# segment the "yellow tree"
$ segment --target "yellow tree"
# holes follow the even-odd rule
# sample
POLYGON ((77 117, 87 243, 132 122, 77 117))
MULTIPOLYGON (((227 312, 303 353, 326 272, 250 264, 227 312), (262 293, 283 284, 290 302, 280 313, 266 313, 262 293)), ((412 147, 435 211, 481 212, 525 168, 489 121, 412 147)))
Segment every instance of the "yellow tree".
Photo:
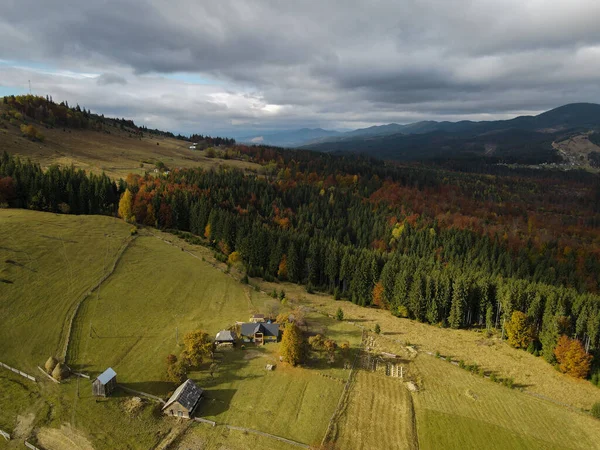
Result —
POLYGON ((128 188, 122 195, 119 204, 118 213, 121 218, 128 222, 131 221, 132 215, 132 209, 133 197, 128 188))
POLYGON ((293 322, 286 324, 280 346, 280 353, 284 360, 294 366, 302 362, 304 349, 302 332, 298 326, 293 322))
POLYGON ((191 367, 198 367, 206 357, 212 353, 212 341, 207 333, 201 330, 197 330, 186 333, 183 339, 184 345, 184 351, 181 358, 186 361, 191 367))
POLYGON ((506 331, 509 345, 510 345, 516 348, 527 348, 533 339, 533 329, 529 322, 527 315, 519 311, 513 311, 510 322, 506 324, 506 331))

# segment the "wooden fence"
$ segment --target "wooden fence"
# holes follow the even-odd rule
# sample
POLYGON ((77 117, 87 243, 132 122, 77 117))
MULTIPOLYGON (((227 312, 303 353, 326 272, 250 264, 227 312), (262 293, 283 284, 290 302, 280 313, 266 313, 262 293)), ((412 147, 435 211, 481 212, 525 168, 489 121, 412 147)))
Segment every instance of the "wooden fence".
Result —
POLYGON ((194 417, 194 420, 200 422, 209 424, 214 427, 215 425, 216 427, 216 422, 208 420, 209 419, 205 419, 198 417, 194 417))
POLYGON ((118 387, 128 392, 146 397, 163 404, 167 403, 161 398, 144 392, 133 390, 135 389, 128 388, 122 385, 118 384, 118 387))
POLYGON ((36 378, 21 371, 5 364, 1 362, 0 361, 0 366, 17 374, 30 380, 30 381, 37 382, 36 378))
POLYGON ((0 430, 0 436, 4 437, 7 441, 10 441, 11 438, 9 433, 7 433, 2 430, 0 430))

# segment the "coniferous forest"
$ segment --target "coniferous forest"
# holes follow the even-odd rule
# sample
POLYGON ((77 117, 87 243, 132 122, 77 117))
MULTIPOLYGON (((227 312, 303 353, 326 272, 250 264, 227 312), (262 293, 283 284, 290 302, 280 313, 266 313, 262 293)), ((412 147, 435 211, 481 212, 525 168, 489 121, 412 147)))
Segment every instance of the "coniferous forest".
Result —
POLYGON ((328 155, 308 151, 234 145, 233 152, 263 166, 254 174, 228 168, 208 171, 199 169, 173 170, 167 175, 130 176, 115 183, 104 175, 95 175, 71 168, 52 167, 44 171, 39 165, 4 154, 0 157, 0 205, 75 214, 119 214, 126 220, 175 232, 212 246, 224 261, 234 252, 243 262, 249 276, 304 284, 309 291, 326 291, 341 300, 389 310, 391 314, 445 327, 460 328, 478 327, 505 331, 517 312, 524 314, 524 324, 530 332, 529 351, 541 354, 551 363, 557 362, 555 349, 562 335, 578 340, 586 351, 597 356, 600 348, 600 239, 600 185, 598 176, 587 172, 518 169, 495 165, 478 165, 468 161, 444 161, 429 165, 399 165, 354 155, 328 155))

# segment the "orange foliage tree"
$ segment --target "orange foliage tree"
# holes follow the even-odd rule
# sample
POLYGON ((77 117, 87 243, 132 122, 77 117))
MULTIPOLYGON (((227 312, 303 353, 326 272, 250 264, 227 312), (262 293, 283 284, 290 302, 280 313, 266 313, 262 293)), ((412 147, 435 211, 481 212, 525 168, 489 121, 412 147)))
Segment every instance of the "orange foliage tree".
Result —
POLYGON ((373 304, 381 308, 385 308, 386 304, 384 296, 384 288, 383 283, 380 281, 374 285, 372 292, 372 300, 373 304))
POLYGON ((586 353, 582 344, 578 339, 570 339, 567 335, 562 335, 558 341, 557 345, 554 351, 556 357, 559 364, 559 370, 562 372, 577 378, 585 378, 589 374, 592 358, 592 356, 586 353))

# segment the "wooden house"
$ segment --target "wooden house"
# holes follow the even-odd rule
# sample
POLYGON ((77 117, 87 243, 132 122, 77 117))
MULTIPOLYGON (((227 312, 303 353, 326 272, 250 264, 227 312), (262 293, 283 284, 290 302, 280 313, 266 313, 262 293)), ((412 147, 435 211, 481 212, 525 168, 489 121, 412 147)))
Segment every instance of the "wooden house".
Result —
POLYGON ((277 342, 279 338, 279 324, 263 322, 261 323, 242 323, 240 329, 241 338, 246 342, 253 342, 258 345, 261 345, 268 342, 277 342))
POLYGON ((235 342, 237 337, 235 331, 226 330, 222 330, 215 336, 215 344, 217 347, 230 346, 235 346, 235 342))
POLYGON ((192 418, 194 413, 198 406, 203 395, 203 390, 196 385, 192 380, 188 379, 178 387, 162 409, 163 413, 167 415, 189 419, 192 418))
POLYGON ((117 385, 116 372, 112 368, 108 368, 100 375, 95 379, 92 385, 93 393, 94 396, 100 396, 107 397, 113 392, 117 385))
POLYGON ((252 323, 261 323, 266 321, 265 319, 265 315, 263 314, 255 314, 251 316, 249 321, 252 323))

